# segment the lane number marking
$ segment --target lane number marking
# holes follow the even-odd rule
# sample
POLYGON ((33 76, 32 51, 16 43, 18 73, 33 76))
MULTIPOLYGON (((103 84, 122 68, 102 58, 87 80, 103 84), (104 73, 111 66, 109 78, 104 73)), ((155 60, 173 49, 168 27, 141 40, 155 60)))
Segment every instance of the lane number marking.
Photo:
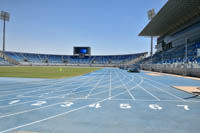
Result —
POLYGON ((150 104, 149 107, 154 110, 162 110, 162 107, 156 104, 150 104))
POLYGON ((47 102, 45 101, 38 101, 35 103, 30 105, 35 106, 41 106, 47 102))
POLYGON ((63 104, 59 106, 63 107, 69 107, 75 103, 72 102, 66 102, 63 104))
POLYGON ((175 105, 178 107, 183 107, 185 111, 186 109, 187 111, 190 110, 188 105, 175 105))
POLYGON ((130 109, 131 107, 131 105, 129 104, 120 104, 120 108, 125 109, 130 109))
POLYGON ((100 108, 101 107, 100 103, 95 103, 97 104, 90 104, 89 107, 92 108, 100 108))
POLYGON ((21 101, 19 100, 15 100, 8 103, 11 105, 19 102, 21 101))

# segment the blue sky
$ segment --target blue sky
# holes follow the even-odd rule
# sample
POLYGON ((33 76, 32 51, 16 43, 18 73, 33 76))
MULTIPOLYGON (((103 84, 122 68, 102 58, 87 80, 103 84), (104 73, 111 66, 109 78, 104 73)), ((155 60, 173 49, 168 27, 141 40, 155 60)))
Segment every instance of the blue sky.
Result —
MULTIPOLYGON (((73 46, 91 46, 93 55, 101 54, 105 55, 112 54, 122 54, 135 53, 149 51, 150 47, 150 38, 140 37, 138 35, 141 30, 148 24, 147 11, 154 8, 157 13, 163 5, 168 1, 166 0, 0 0, 0 10, 8 11, 11 15, 10 21, 6 25, 6 50, 13 51, 58 54, 73 54, 73 46)), ((1 20, 0 25, 0 45, 2 50, 2 33, 3 23, 1 20)), ((155 39, 154 44, 155 46, 156 41, 155 39)))

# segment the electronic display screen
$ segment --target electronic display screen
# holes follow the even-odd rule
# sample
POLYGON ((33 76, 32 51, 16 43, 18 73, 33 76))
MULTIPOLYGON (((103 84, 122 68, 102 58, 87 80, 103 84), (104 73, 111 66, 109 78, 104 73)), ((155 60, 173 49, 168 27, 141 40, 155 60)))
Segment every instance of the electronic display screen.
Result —
POLYGON ((83 48, 81 50, 80 48, 80 53, 85 54, 87 53, 87 49, 83 48))
POLYGON ((74 47, 74 55, 90 55, 90 47, 74 47))

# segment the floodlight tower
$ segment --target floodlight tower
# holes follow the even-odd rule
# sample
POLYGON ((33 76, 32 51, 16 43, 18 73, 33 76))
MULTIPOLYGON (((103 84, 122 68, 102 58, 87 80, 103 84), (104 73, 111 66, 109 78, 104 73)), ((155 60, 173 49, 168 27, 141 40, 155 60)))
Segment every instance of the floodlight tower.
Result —
MULTIPOLYGON (((148 17, 148 19, 151 21, 155 15, 155 10, 153 9, 151 11, 150 9, 147 13, 148 17)), ((154 62, 152 62, 153 48, 153 36, 151 36, 151 49, 150 53, 151 59, 151 64, 154 62)))
POLYGON ((9 21, 10 17, 10 14, 7 12, 1 11, 0 14, 0 19, 3 20, 3 53, 5 50, 5 21, 9 21))

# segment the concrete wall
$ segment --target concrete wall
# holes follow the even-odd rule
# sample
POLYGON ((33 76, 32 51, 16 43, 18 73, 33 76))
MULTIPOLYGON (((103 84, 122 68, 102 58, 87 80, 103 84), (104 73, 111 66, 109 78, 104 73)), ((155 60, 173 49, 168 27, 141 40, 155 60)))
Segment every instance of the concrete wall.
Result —
POLYGON ((174 74, 183 75, 198 77, 200 77, 200 65, 198 64, 152 64, 154 65, 146 64, 142 64, 141 67, 144 70, 148 70, 157 72, 161 72, 174 74))

